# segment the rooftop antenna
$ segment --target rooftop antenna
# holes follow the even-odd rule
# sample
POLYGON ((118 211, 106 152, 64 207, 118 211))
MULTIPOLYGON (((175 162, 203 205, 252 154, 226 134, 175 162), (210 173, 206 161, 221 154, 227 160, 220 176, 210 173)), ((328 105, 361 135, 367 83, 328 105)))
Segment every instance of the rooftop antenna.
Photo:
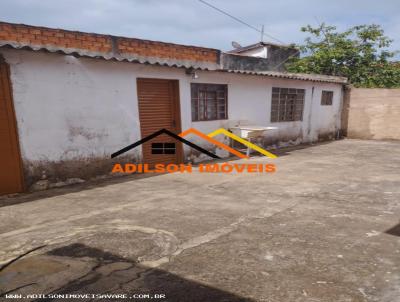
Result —
POLYGON ((264 25, 262 25, 261 30, 261 38, 260 42, 263 42, 264 34, 264 25))

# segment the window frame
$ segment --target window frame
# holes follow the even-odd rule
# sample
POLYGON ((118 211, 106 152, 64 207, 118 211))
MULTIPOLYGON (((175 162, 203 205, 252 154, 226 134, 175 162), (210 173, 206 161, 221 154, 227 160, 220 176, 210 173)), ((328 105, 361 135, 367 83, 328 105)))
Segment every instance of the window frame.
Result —
POLYGON ((212 121, 221 120, 228 120, 228 84, 202 83, 191 83, 191 114, 192 122, 212 121), (207 118, 208 112, 208 107, 210 102, 215 100, 215 117, 211 118, 207 118), (213 94, 211 93, 216 93, 215 99, 209 101, 208 94, 213 94), (221 112, 219 110, 223 107, 224 109, 223 113, 224 117, 219 117, 221 112), (222 97, 217 96, 219 93, 223 93, 222 97), (223 100, 223 105, 218 102, 223 100), (201 106, 200 102, 205 103, 201 106), (200 97, 203 93, 203 99, 200 97), (196 106, 193 102, 197 102, 196 106))
POLYGON ((176 146, 175 142, 155 142, 151 144, 151 153, 154 154, 176 154, 176 146))
POLYGON ((334 91, 330 90, 322 90, 321 95, 321 106, 332 106, 333 104, 334 91))
POLYGON ((271 123, 294 122, 303 121, 305 98, 306 90, 301 88, 275 87, 272 87, 271 96, 271 102, 270 121, 271 123), (293 107, 291 111, 287 111, 287 107, 291 107, 289 106, 293 107), (293 117, 289 119, 286 118, 291 115, 293 117))

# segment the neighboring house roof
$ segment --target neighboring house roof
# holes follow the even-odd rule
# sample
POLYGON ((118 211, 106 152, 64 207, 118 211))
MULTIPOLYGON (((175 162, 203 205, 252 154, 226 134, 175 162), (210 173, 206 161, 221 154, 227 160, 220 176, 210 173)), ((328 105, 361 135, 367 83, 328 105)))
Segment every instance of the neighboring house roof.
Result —
MULTIPOLYGON (((308 75, 294 74, 282 72, 239 70, 224 67, 223 54, 220 50, 210 48, 184 45, 116 36, 67 30, 0 22, 0 47, 38 51, 42 51, 109 60, 125 61, 146 64, 152 64, 173 67, 179 67, 206 70, 222 71, 246 74, 312 81, 340 83, 346 83, 345 78, 319 75, 308 75)), ((263 43, 267 45, 273 45, 270 43, 263 43)))

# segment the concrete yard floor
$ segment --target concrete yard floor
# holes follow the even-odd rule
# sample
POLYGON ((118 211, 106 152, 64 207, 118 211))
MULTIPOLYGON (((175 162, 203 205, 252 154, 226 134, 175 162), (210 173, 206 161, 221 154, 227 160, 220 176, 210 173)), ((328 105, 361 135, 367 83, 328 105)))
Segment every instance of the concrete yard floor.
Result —
MULTIPOLYGON (((281 302, 320 301, 326 302, 359 301, 400 302, 400 142, 341 140, 286 152, 274 160, 256 156, 249 161, 259 163, 274 162, 279 170, 273 174, 247 173, 233 174, 194 173, 189 175, 177 173, 130 180, 122 180, 81 189, 67 188, 59 195, 49 192, 32 194, 30 201, 0 208, 0 261, 3 265, 0 274, 0 292, 18 295, 51 294, 41 301, 61 301, 64 294, 126 294, 130 297, 139 298, 133 294, 165 294, 165 300, 153 296, 152 301, 258 301, 281 302), (9 261, 37 247, 37 249, 7 265, 9 261)), ((79 301, 127 301, 116 296, 83 296, 79 301)), ((14 202, 27 197, 14 197, 14 202)), ((38 296, 29 296, 32 301, 38 296)))

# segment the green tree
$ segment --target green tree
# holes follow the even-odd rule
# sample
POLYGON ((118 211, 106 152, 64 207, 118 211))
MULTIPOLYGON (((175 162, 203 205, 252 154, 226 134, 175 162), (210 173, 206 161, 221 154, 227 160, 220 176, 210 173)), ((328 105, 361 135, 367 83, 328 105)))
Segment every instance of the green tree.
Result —
POLYGON ((324 74, 347 77, 351 83, 357 87, 387 87, 389 88, 400 87, 400 67, 395 65, 391 60, 397 52, 389 51, 388 48, 393 41, 383 34, 385 33, 379 25, 362 25, 353 27, 343 32, 338 32, 334 26, 328 26, 323 23, 318 27, 314 28, 309 25, 300 29, 303 32, 308 32, 312 36, 305 39, 305 44, 298 47, 303 54, 302 58, 292 58, 286 66, 288 71, 292 72, 324 74))

